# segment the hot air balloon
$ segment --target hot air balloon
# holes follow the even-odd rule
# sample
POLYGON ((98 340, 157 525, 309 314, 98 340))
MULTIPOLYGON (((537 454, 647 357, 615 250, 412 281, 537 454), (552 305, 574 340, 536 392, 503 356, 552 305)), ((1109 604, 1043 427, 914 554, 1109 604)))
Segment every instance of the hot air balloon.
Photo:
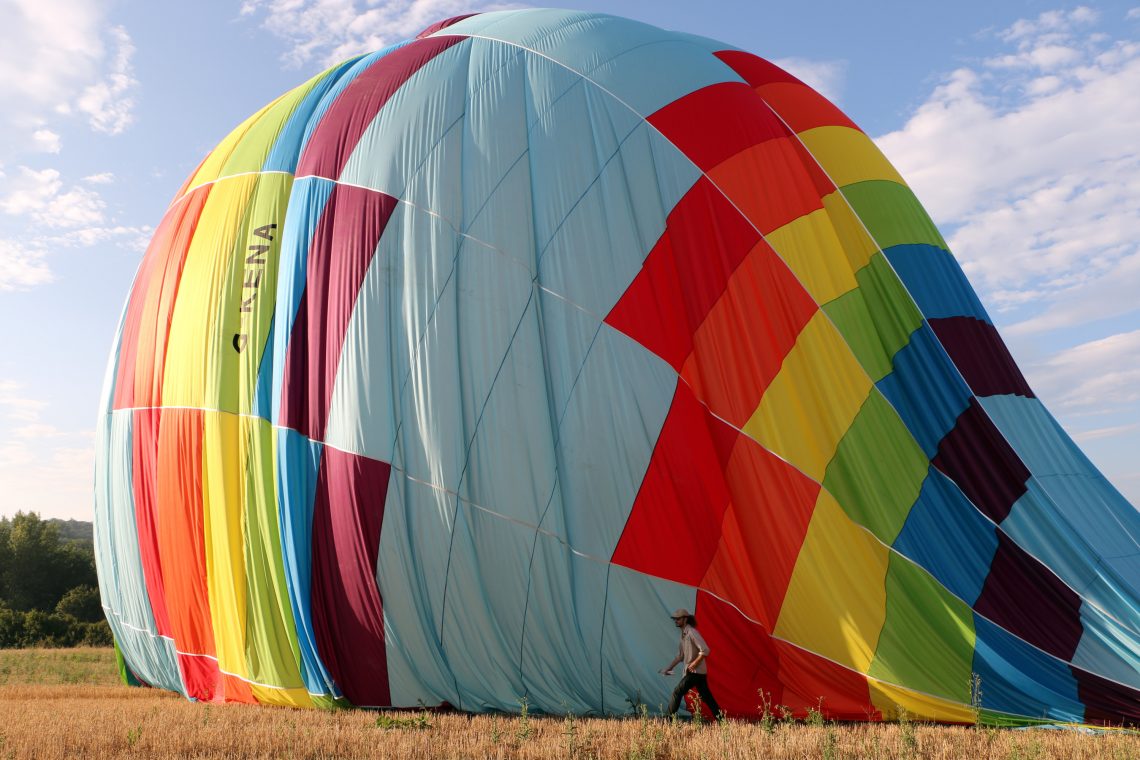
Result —
POLYGON ((176 192, 140 265, 111 354, 100 412, 96 476, 96 548, 103 604, 129 677, 198 700, 309 706, 450 706, 469 711, 533 709, 554 713, 618 714, 666 703, 672 685, 655 672, 677 648, 670 610, 695 610, 710 648, 709 682, 728 715, 755 716, 759 700, 855 721, 893 718, 900 706, 916 717, 948 722, 1133 721, 1140 715, 1140 516, 1091 464, 1034 395, 935 226, 905 182, 864 133, 823 96, 771 62, 723 43, 597 13, 520 9, 448 19, 405 42, 333 67, 270 103, 226 136, 176 192))

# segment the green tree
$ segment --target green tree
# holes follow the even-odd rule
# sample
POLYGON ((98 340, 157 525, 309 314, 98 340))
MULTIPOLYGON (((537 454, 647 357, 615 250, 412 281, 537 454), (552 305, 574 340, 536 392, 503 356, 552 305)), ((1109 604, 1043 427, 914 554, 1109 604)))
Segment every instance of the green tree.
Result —
POLYGON ((89 549, 61 541, 58 530, 55 525, 41 519, 37 514, 18 512, 7 524, 7 538, 0 532, 0 543, 5 544, 7 550, 2 550, 0 588, 10 608, 19 611, 37 610, 52 611, 67 591, 78 586, 93 586, 97 584, 93 554, 89 549))
POLYGON ((83 585, 71 589, 63 595, 55 609, 58 614, 69 616, 83 622, 98 622, 104 618, 99 591, 95 586, 83 585))

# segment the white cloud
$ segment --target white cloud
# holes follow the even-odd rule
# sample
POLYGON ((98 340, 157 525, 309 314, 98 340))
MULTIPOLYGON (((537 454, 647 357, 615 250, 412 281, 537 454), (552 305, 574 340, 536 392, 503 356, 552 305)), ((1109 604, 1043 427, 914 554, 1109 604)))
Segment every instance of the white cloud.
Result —
MULTIPOLYGON (((0 292, 24 289, 53 281, 52 274, 44 259, 45 253, 42 248, 30 247, 13 241, 0 239, 0 292)), ((0 397, 0 405, 4 401, 0 397)))
POLYGON ((1140 43, 1095 32, 1096 12, 1084 7, 1069 12, 1055 11, 1015 23, 998 36, 1013 49, 947 75, 901 129, 877 140, 939 225, 976 288, 999 317, 1008 309, 1014 317, 1013 335, 1056 329, 1126 314, 1140 308, 1135 296, 1140 290, 1140 150, 1140 43))
POLYGON ((11 215, 24 216, 43 226, 51 227, 74 228, 101 224, 104 220, 105 203, 98 193, 76 185, 65 190, 59 172, 54 169, 34 170, 21 165, 19 177, 8 182, 8 192, 0 197, 0 211, 11 215))
POLYGON ((109 184, 115 182, 115 175, 110 172, 105 172, 87 176, 83 178, 83 181, 90 184, 109 184))
POLYGON ((819 61, 800 58, 773 59, 773 63, 795 76, 834 103, 839 103, 844 83, 846 71, 846 62, 838 61, 819 61))
MULTIPOLYGON (((1140 329, 1090 341, 1057 353, 1045 361, 1026 369, 1033 387, 1050 406, 1054 406, 1058 412, 1075 415, 1092 413, 1105 414, 1124 409, 1140 401, 1140 329)), ((1116 433, 1125 433, 1128 426, 1122 426, 1116 433)))
POLYGON ((111 135, 123 132, 133 121, 134 100, 131 94, 138 83, 133 76, 131 58, 135 49, 126 30, 122 26, 111 28, 110 34, 116 45, 116 53, 111 62, 110 69, 105 78, 85 88, 76 101, 76 109, 88 115, 91 128, 111 135))
POLYGON ((61 151, 61 146, 60 135, 48 129, 36 129, 32 137, 34 146, 37 150, 48 153, 57 154, 61 151))
POLYGON ((262 18, 262 26, 291 45, 284 57, 290 65, 299 66, 315 61, 323 65, 331 65, 358 54, 371 52, 413 36, 437 21, 462 14, 520 6, 514 3, 461 0, 302 0, 244 0, 241 9, 241 15, 262 18))
POLYGON ((1126 14, 1126 19, 1140 19, 1140 7, 1136 7, 1129 10, 1126 14))
POLYGON ((1140 424, 1130 424, 1126 425, 1113 426, 1088 430, 1073 434, 1073 438, 1079 442, 1095 440, 1106 438, 1114 437, 1140 430, 1140 424))

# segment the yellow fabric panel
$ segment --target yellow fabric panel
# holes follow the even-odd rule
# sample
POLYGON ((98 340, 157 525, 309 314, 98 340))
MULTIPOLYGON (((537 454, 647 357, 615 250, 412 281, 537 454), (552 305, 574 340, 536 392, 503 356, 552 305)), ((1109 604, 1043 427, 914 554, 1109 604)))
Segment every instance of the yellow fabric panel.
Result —
POLYGON ((899 707, 905 709, 910 719, 946 722, 975 723, 975 716, 970 706, 921 693, 896 685, 868 678, 869 687, 872 703, 887 721, 895 719, 899 716, 899 707))
POLYGON ((871 389, 871 381, 825 313, 816 313, 801 332, 778 373, 766 391, 758 408, 743 428, 745 433, 819 482, 823 480, 828 464, 871 389))
POLYGON ((244 175, 224 179, 213 185, 188 250, 172 318, 164 373, 163 404, 244 413, 251 411, 260 361, 273 313, 280 237, 292 179, 288 174, 244 175))
POLYGON ((768 234, 765 239, 789 267, 818 304, 824 304, 857 287, 857 283, 840 240, 832 226, 826 209, 818 209, 787 224, 768 234))
POLYGON ((902 185, 907 184, 865 133, 845 126, 822 126, 801 132, 799 137, 812 155, 839 188, 867 180, 890 180, 902 185))
POLYGON ((244 476, 248 455, 241 417, 232 414, 207 412, 204 417, 202 485, 205 533, 205 553, 208 593, 219 669, 248 680, 245 639, 247 608, 246 576, 245 572, 242 497, 244 493, 244 476))
POLYGON ((204 184, 218 180, 222 175, 223 168, 229 160, 235 149, 249 130, 261 119, 263 115, 275 106, 283 98, 278 98, 255 113, 244 121, 227 135, 211 152, 199 168, 187 186, 187 191, 204 184))
POLYGON ((789 584, 774 631, 774 635, 865 674, 872 662, 886 612, 885 578, 889 559, 889 549, 850 519, 830 494, 821 490, 789 584))
POLYGON ((827 195, 821 199, 832 228, 840 243, 840 248, 848 260, 850 268, 853 272, 858 272, 869 263, 873 255, 879 251, 878 247, 841 192, 835 192, 827 195))
POLYGON ((259 703, 266 705, 293 707, 313 707, 314 705, 310 696, 305 688, 279 689, 251 684, 250 688, 252 693, 259 703))
POLYGON ((238 173, 261 170, 281 131, 292 116, 297 107, 329 72, 327 71, 314 77, 302 85, 284 94, 261 112, 261 118, 251 125, 235 145, 220 171, 220 177, 238 173))

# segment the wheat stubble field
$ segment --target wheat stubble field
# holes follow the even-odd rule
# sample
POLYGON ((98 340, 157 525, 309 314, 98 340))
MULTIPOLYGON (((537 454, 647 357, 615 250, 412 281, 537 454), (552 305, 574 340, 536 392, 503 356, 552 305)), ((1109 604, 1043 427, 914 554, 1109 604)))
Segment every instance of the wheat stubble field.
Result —
POLYGON ((700 726, 651 718, 609 719, 557 718, 347 710, 329 712, 234 705, 197 705, 170 693, 120 686, 111 649, 40 650, 0 650, 0 758, 150 757, 175 758, 617 758, 949 758, 1140 758, 1140 736, 1119 732, 1088 734, 1072 731, 975 729, 917 724, 825 724, 738 722, 700 726))

